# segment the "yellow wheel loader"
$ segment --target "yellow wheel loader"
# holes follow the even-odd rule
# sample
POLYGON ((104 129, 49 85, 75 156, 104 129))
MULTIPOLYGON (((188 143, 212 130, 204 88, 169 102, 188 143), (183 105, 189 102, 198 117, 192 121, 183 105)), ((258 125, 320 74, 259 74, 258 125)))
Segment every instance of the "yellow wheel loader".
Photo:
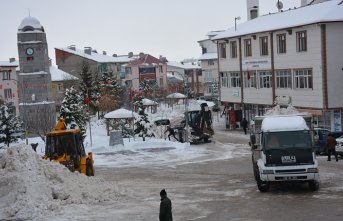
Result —
POLYGON ((46 136, 46 145, 44 159, 60 163, 66 166, 71 172, 77 171, 84 174, 88 176, 94 176, 94 162, 92 152, 90 152, 86 155, 85 149, 81 139, 80 129, 66 129, 65 123, 63 119, 59 119, 56 126, 55 131, 48 132, 46 136))

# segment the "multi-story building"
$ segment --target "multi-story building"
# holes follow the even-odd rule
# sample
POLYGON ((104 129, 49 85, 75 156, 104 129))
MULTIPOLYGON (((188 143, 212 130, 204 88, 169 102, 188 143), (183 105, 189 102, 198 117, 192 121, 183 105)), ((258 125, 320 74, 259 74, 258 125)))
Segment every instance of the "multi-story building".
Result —
POLYGON ((262 16, 237 25, 236 30, 232 28, 213 37, 218 46, 218 56, 220 79, 221 101, 229 110, 227 116, 228 127, 237 127, 243 116, 250 120, 256 115, 262 115, 267 108, 271 107, 276 99, 290 103, 301 111, 313 113, 315 126, 325 127, 333 131, 342 130, 343 90, 342 84, 343 80, 343 46, 342 42, 343 30, 343 0, 332 0, 321 3, 300 7, 262 16))
POLYGON ((91 72, 99 74, 100 76, 105 75, 111 75, 117 79, 119 83, 121 79, 125 77, 125 71, 123 70, 123 66, 134 59, 133 53, 131 52, 127 55, 119 56, 115 54, 112 56, 108 56, 104 50, 102 54, 98 54, 96 50, 95 50, 90 47, 86 47, 82 50, 76 48, 74 44, 66 48, 55 48, 56 62, 58 68, 76 77, 80 78, 80 74, 83 66, 85 62, 89 65, 91 72))
POLYGON ((19 115, 19 94, 18 87, 20 87, 18 80, 17 71, 19 65, 17 61, 16 62, 14 58, 12 58, 8 61, 0 61, 0 99, 2 102, 6 102, 12 105, 9 106, 14 107, 12 111, 15 115, 19 115))
POLYGON ((218 65, 217 46, 211 39, 219 33, 224 31, 212 31, 207 34, 208 38, 203 40, 198 41, 199 44, 202 49, 202 54, 200 58, 199 59, 202 71, 204 96, 207 97, 218 97, 219 93, 218 88, 219 78, 218 69, 218 65))
MULTIPOLYGON (((167 64, 167 69, 168 73, 172 76, 181 77, 183 80, 183 85, 187 85, 187 87, 194 95, 195 96, 199 96, 204 94, 203 83, 201 67, 199 65, 197 61, 189 62, 180 62, 168 61, 167 64)), ((173 92, 177 91, 177 90, 173 91, 169 92, 173 92)), ((174 90, 173 87, 170 88, 174 90)), ((185 91, 182 92, 185 93, 185 91)))
POLYGON ((154 57, 148 54, 140 53, 138 57, 128 63, 125 67, 126 76, 125 76, 124 80, 127 85, 135 90, 139 90, 139 85, 141 81, 146 81, 151 82, 151 84, 160 88, 163 88, 167 86, 167 66, 165 60, 154 57))

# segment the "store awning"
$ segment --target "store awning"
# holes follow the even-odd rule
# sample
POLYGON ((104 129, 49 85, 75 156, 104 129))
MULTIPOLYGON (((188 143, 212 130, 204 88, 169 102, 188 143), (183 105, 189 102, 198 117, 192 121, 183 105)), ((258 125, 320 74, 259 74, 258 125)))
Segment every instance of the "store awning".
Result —
POLYGON ((312 109, 295 109, 298 111, 302 113, 309 113, 313 115, 320 116, 322 116, 323 112, 322 110, 312 109))

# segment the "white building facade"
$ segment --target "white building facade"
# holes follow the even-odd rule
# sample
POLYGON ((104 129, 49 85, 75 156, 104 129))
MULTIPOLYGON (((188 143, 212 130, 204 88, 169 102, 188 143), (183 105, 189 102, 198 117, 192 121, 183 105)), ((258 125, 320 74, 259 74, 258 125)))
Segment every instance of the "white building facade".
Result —
POLYGON ((340 39, 343 34, 343 5, 341 0, 333 0, 327 2, 298 8, 274 14, 265 15, 241 24, 237 26, 237 30, 230 29, 214 37, 218 47, 218 57, 220 77, 220 88, 221 100, 227 109, 227 127, 234 128, 238 127, 243 117, 251 120, 256 115, 261 115, 278 100, 291 104, 302 111, 312 113, 314 117, 314 126, 324 127, 333 131, 342 131, 343 89, 342 85, 343 79, 343 45, 340 39))

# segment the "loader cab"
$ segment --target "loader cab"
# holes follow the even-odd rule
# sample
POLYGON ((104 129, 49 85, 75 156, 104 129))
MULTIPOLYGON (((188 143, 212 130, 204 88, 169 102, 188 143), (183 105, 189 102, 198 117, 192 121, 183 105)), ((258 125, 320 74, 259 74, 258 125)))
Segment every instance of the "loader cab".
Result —
POLYGON ((58 133, 51 133, 47 135, 45 154, 48 158, 53 159, 58 159, 56 158, 61 157, 64 155, 74 156, 78 156, 80 157, 85 156, 85 151, 80 140, 80 135, 79 133, 67 132, 60 132, 58 133))

